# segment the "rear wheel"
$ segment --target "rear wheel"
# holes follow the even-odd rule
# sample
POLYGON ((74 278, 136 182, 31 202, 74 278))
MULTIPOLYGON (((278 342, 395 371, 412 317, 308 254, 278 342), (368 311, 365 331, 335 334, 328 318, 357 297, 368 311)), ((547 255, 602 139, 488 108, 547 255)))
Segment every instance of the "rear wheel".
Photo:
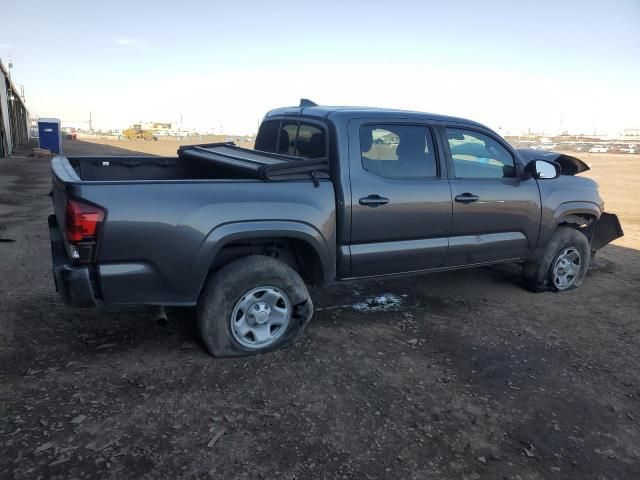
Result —
POLYGON ((523 269, 523 274, 526 286, 533 291, 543 291, 547 290, 562 291, 569 290, 580 286, 586 274, 591 258, 591 252, 589 243, 585 235, 573 228, 561 226, 556 231, 548 243, 543 254, 536 259, 526 262, 523 269))
POLYGON ((243 356, 275 350, 290 345, 301 336, 313 313, 313 306, 306 286, 296 271, 282 262, 267 256, 249 256, 228 264, 209 278, 200 298, 197 317, 199 330, 203 341, 211 355, 218 357, 243 356))

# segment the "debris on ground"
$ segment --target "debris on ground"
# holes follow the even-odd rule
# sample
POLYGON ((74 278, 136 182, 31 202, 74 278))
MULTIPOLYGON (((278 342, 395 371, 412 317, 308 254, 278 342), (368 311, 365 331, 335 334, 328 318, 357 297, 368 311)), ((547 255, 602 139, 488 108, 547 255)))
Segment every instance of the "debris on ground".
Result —
POLYGON ((351 306, 354 310, 362 312, 376 312, 392 310, 400 308, 402 305, 402 298, 393 294, 386 293, 381 295, 367 298, 364 302, 356 303, 351 306))
POLYGON ((226 431, 225 429, 221 429, 221 430, 217 432, 215 436, 207 443, 207 447, 211 449, 222 436, 226 431))

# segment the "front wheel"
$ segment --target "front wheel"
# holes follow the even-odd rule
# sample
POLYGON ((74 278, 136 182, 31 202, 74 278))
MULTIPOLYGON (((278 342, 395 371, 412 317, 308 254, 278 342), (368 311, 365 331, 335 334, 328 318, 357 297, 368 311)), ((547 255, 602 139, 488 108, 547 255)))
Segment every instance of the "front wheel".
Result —
POLYGON ((217 357, 230 357, 243 356, 261 353, 285 347, 293 343, 301 336, 313 313, 313 305, 305 284, 296 271, 282 262, 268 256, 248 256, 230 263, 214 274, 208 279, 198 304, 197 319, 199 329, 202 339, 210 354, 217 357))
POLYGON ((546 290, 563 291, 579 287, 586 274, 591 258, 591 249, 586 236, 574 228, 561 226, 556 231, 548 243, 543 254, 538 258, 525 263, 523 273, 526 286, 530 289, 537 292, 546 290))

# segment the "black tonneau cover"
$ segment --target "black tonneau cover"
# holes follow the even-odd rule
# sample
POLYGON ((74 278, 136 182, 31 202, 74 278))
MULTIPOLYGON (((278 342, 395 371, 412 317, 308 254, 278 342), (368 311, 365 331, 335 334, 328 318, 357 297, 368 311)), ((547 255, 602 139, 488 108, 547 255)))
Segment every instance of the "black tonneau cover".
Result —
POLYGON ((315 183, 320 179, 329 179, 329 164, 326 158, 313 159, 258 151, 239 147, 231 143, 214 143, 210 144, 191 145, 178 147, 178 157, 186 160, 209 161, 225 167, 229 170, 258 179, 270 181, 295 180, 312 178, 315 183))

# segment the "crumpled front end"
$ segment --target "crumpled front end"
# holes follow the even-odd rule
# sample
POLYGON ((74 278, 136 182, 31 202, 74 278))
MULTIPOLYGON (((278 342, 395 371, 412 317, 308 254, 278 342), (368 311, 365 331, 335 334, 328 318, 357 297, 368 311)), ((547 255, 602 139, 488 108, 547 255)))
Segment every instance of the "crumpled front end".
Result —
POLYGON ((590 170, 590 167, 583 161, 575 157, 562 153, 551 151, 528 149, 517 149, 518 153, 528 162, 535 160, 543 160, 548 162, 555 163, 560 166, 560 174, 572 176, 590 170))
POLYGON ((615 214, 603 212, 599 219, 595 221, 592 227, 593 229, 592 233, 591 246, 592 250, 598 250, 600 249, 614 240, 623 236, 624 234, 618 217, 615 214))

